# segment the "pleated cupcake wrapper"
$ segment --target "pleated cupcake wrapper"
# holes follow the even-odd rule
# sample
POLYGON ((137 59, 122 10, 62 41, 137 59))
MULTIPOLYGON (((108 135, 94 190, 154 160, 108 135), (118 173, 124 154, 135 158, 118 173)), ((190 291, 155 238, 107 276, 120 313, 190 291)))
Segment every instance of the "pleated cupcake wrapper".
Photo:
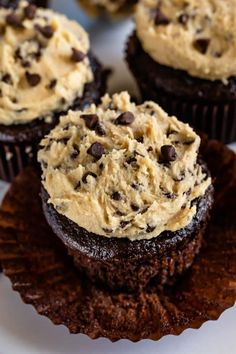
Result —
POLYGON ((24 302, 33 305, 39 314, 47 316, 55 324, 65 324, 71 333, 84 333, 92 338, 105 337, 113 341, 123 338, 135 341, 145 338, 156 340, 165 335, 172 334, 178 335, 187 328, 198 328, 208 320, 216 320, 224 310, 232 306, 236 299, 236 211, 235 207, 236 189, 236 155, 217 141, 206 141, 202 139, 202 154, 207 162, 214 179, 216 193, 213 214, 204 238, 205 243, 193 265, 179 280, 171 285, 162 287, 154 285, 138 293, 113 292, 90 283, 88 279, 80 275, 46 222, 43 214, 39 197, 40 187, 40 179, 34 170, 28 168, 14 181, 10 190, 6 196, 0 212, 0 258, 6 275, 10 278, 14 290, 19 292, 24 302))
POLYGON ((179 119, 189 124, 198 130, 204 131, 212 139, 216 139, 226 144, 236 141, 236 102, 226 103, 196 102, 192 102, 186 101, 180 98, 177 98, 157 90, 154 97, 148 90, 148 85, 143 85, 142 83, 138 82, 141 92, 143 100, 152 100, 160 104, 170 115, 174 115, 179 119))
POLYGON ((0 142, 0 180, 5 180, 3 181, 11 182, 15 176, 19 174, 26 166, 31 165, 37 165, 37 154, 38 144, 25 144, 21 143, 17 144, 8 144, 0 142))

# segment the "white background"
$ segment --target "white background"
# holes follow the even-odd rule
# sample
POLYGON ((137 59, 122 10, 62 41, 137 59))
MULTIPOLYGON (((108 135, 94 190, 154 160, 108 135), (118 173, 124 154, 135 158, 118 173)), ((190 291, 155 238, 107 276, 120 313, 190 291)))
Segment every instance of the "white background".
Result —
MULTIPOLYGON (((54 326, 47 318, 37 315, 32 306, 23 304, 18 293, 12 292, 9 280, 0 274, 0 354, 99 354, 148 354, 236 354, 235 336, 236 332, 236 306, 229 310, 225 311, 218 321, 205 323, 199 330, 188 330, 178 337, 168 336, 157 342, 145 340, 135 344, 125 340, 114 343, 104 339, 92 340, 83 335, 71 335, 64 326, 54 326)), ((136 89, 133 81, 123 61, 124 43, 133 26, 131 20, 113 23, 90 20, 80 12, 78 6, 74 4, 72 0, 53 0, 54 7, 66 13, 72 18, 79 20, 90 32, 93 50, 103 63, 116 69, 109 86, 110 91, 126 89, 135 94, 136 89)), ((0 199, 7 187, 7 184, 0 183, 0 199)))

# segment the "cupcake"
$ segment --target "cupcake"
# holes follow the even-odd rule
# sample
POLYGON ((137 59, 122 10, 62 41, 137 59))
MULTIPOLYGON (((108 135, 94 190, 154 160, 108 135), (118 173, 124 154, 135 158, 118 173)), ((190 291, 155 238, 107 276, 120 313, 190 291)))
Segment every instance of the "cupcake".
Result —
POLYGON ((105 12, 106 13, 112 15, 116 15, 127 14, 131 12, 133 8, 137 1, 138 0, 85 0, 79 0, 79 4, 90 14, 93 15, 97 15, 105 12))
POLYGON ((168 115, 154 102, 146 102, 140 105, 131 102, 129 93, 123 92, 110 97, 105 94, 100 105, 93 104, 82 111, 71 111, 60 119, 60 123, 41 141, 38 159, 42 167, 42 197, 44 213, 49 224, 55 233, 61 240, 72 257, 77 268, 94 282, 104 285, 112 289, 120 289, 135 290, 143 288, 152 282, 163 284, 173 279, 190 267, 201 246, 213 199, 213 188, 209 171, 199 155, 200 137, 187 125, 168 115))
POLYGON ((91 53, 88 35, 80 25, 53 11, 40 8, 26 2, 21 2, 15 10, 0 8, 0 26, 1 38, 0 49, 2 53, 0 63, 0 179, 10 180, 27 164, 36 162, 36 152, 38 143, 42 138, 58 121, 59 115, 70 108, 79 109, 92 102, 97 102, 104 93, 107 74, 91 53))
POLYGON ((236 140, 236 68, 235 64, 236 52, 236 42, 234 34, 236 26, 236 8, 234 0, 219 1, 215 0, 182 0, 176 1, 140 0, 137 6, 135 15, 136 31, 129 39, 127 50, 127 62, 136 79, 142 95, 143 99, 151 99, 161 104, 170 114, 174 114, 194 127, 205 131, 211 138, 215 138, 227 143, 236 140))

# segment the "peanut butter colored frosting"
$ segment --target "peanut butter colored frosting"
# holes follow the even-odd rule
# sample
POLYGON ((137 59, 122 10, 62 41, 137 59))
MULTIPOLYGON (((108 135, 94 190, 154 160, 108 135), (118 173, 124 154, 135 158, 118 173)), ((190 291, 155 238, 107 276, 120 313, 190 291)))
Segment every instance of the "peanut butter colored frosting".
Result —
POLYGON ((235 63, 236 53, 236 0, 167 0, 163 1, 157 0, 140 0, 137 6, 135 17, 137 32, 139 38, 145 51, 158 63, 177 69, 181 69, 196 77, 211 80, 221 80, 227 84, 227 79, 236 75, 236 67, 235 63))
POLYGON ((188 225, 196 213, 196 206, 192 202, 197 198, 204 195, 211 181, 197 161, 200 138, 188 125, 179 121, 174 117, 170 117, 155 103, 149 101, 139 106, 131 102, 130 97, 126 91, 111 97, 107 95, 103 97, 102 102, 99 106, 92 105, 84 111, 73 112, 69 111, 68 115, 61 118, 60 122, 41 143, 42 148, 39 152, 38 159, 42 166, 43 172, 43 185, 49 195, 48 202, 52 203, 57 211, 88 231, 106 237, 127 237, 131 240, 150 239, 159 235, 165 230, 176 231, 188 225))
POLYGON ((27 123, 37 118, 43 118, 50 119, 54 111, 62 111, 68 108, 76 98, 83 95, 85 84, 93 80, 93 75, 87 55, 89 48, 89 40, 87 34, 80 25, 53 11, 39 8, 22 1, 16 10, 0 9, 0 124, 6 125, 27 123))

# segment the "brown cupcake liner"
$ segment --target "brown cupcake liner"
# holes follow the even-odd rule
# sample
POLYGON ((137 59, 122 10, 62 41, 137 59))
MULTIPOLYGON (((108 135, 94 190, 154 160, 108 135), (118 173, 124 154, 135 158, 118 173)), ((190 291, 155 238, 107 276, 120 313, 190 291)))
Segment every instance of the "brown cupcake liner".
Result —
POLYGON ((184 122, 189 124, 196 129, 204 132, 212 139, 216 139, 226 144, 236 141, 236 102, 226 103, 198 102, 185 101, 184 99, 172 96, 162 91, 157 90, 153 93, 147 92, 148 88, 140 82, 138 82, 143 100, 153 100, 159 104, 171 115, 175 115, 184 122))
POLYGON ((216 193, 213 214, 205 235, 204 245, 193 265, 187 272, 172 284, 167 286, 158 286, 154 284, 138 293, 113 292, 97 286, 91 283, 77 272, 70 257, 65 252, 58 239, 52 232, 44 218, 39 198, 40 186, 40 178, 33 169, 28 168, 20 176, 16 178, 4 200, 0 214, 0 257, 5 273, 11 280, 13 289, 19 292, 24 302, 33 305, 39 314, 47 316, 53 323, 66 325, 71 333, 84 333, 92 338, 105 337, 113 341, 124 338, 136 341, 145 338, 157 340, 165 335, 172 334, 178 335, 187 328, 199 328, 206 320, 216 320, 224 310, 232 306, 236 299, 236 210, 235 206, 236 194, 236 155, 217 141, 204 141, 202 145, 202 152, 213 176, 216 193))

